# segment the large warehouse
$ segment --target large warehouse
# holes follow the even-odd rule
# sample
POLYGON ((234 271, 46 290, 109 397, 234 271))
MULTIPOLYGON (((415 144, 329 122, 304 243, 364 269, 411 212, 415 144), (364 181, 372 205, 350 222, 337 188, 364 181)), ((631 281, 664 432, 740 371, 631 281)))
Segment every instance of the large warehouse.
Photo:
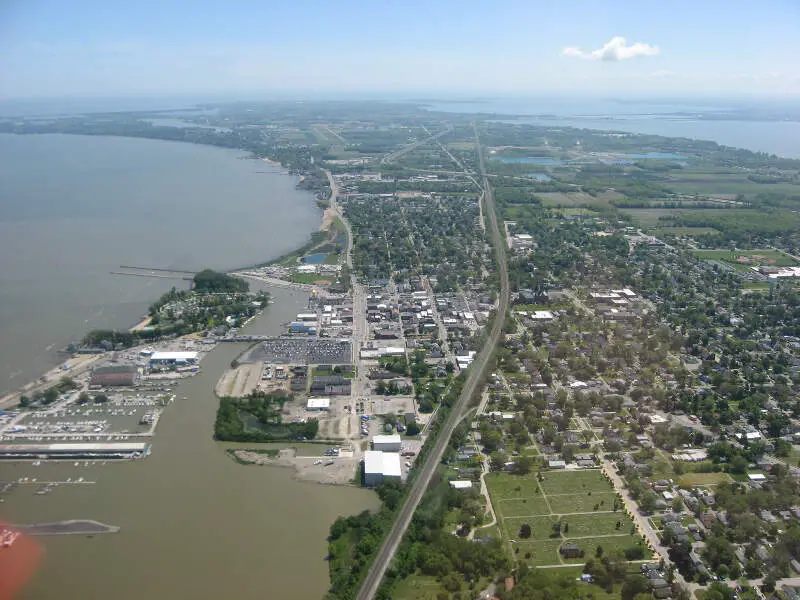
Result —
POLYGON ((400 452, 401 448, 401 440, 400 435, 395 434, 391 435, 377 435, 373 437, 373 449, 377 451, 392 452, 400 452))
POLYGON ((364 485, 367 487, 373 487, 378 485, 387 479, 392 479, 399 480, 401 477, 401 469, 400 454, 392 452, 370 451, 365 451, 364 458, 364 485))

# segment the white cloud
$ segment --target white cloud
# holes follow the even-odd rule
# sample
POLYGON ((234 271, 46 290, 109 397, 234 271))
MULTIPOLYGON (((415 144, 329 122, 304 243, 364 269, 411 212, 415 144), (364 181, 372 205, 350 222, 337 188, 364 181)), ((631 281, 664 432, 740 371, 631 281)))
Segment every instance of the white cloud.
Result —
POLYGON ((640 56, 649 56, 658 54, 660 51, 658 47, 639 42, 628 45, 625 37, 615 36, 601 48, 593 51, 584 51, 577 47, 567 47, 562 51, 562 55, 572 57, 577 57, 592 60, 615 61, 623 60, 640 56))

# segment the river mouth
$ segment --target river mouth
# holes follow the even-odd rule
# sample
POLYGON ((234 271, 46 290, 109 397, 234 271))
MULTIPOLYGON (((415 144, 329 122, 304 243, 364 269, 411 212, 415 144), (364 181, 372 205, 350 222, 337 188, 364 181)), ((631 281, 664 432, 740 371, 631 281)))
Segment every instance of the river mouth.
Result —
MULTIPOLYGON (((379 507, 375 493, 347 486, 326 486, 298 481, 290 468, 239 465, 224 452, 229 445, 215 442, 211 437, 218 399, 213 394, 214 384, 246 346, 242 344, 220 344, 203 360, 201 374, 182 381, 176 389, 177 400, 167 407, 153 439, 152 455, 146 459, 121 463, 44 463, 36 468, 30 463, 1 464, 3 481, 34 476, 39 482, 81 477, 97 483, 84 486, 60 486, 44 497, 33 495, 38 486, 13 491, 2 506, 5 519, 20 524, 87 518, 120 527, 119 533, 92 536, 57 536, 36 538, 43 555, 40 568, 19 597, 34 600, 56 597, 141 599, 210 598, 230 597, 232 589, 236 598, 280 597, 321 598, 328 588, 327 537, 329 527, 337 517, 379 507)), ((301 292, 271 288, 274 302, 246 328, 248 333, 276 335, 282 325, 306 306, 307 296, 301 292)))

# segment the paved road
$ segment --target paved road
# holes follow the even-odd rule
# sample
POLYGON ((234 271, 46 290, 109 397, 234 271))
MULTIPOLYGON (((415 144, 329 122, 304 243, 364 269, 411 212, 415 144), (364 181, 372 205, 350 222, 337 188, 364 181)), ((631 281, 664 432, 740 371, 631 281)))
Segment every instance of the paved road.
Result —
POLYGON ((439 138, 451 132, 452 129, 449 125, 445 130, 418 141, 410 144, 402 148, 383 157, 380 161, 381 165, 392 161, 408 153, 415 149, 439 138))
POLYGON ((352 258, 353 236, 350 223, 344 216, 342 208, 338 203, 338 189, 335 179, 329 170, 324 170, 329 182, 331 192, 329 200, 329 204, 344 225, 347 233, 347 246, 345 254, 345 264, 352 269, 352 258))
POLYGON ((500 278, 500 293, 497 313, 486 343, 476 357, 470 368, 468 377, 461 394, 444 424, 429 455, 419 471, 416 479, 392 527, 384 541, 356 597, 357 600, 370 600, 374 598, 386 571, 410 523, 414 513, 437 468, 454 430, 464 415, 474 393, 483 382, 494 349, 500 338, 509 301, 509 287, 506 254, 503 237, 498 226, 492 191, 485 173, 483 154, 476 131, 477 149, 485 191, 486 213, 489 217, 490 231, 493 241, 500 278))

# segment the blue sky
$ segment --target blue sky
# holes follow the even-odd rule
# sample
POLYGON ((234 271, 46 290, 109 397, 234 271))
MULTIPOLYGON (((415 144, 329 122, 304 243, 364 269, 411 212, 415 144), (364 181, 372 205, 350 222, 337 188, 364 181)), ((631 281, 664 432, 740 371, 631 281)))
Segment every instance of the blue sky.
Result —
POLYGON ((800 1, 775 0, 765 3, 707 0, 646 2, 507 0, 503 2, 408 0, 402 2, 331 0, 260 1, 78 0, 0 0, 0 98, 212 95, 241 96, 343 93, 473 95, 599 94, 634 95, 765 95, 800 96, 800 1))

